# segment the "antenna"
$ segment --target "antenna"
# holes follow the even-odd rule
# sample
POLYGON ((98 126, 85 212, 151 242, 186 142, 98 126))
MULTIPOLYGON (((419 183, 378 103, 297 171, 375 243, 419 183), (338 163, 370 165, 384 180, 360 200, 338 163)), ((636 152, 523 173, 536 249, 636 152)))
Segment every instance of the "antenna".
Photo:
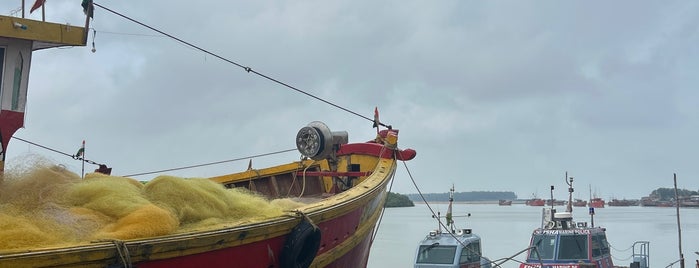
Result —
POLYGON ((564 180, 567 179, 570 181, 566 181, 569 187, 568 189, 569 193, 569 198, 568 203, 566 208, 566 212, 572 213, 572 195, 574 191, 573 184, 574 177, 568 177, 567 170, 566 172, 566 178, 564 178, 564 180))
POLYGON ((551 200, 550 198, 551 205, 551 209, 554 209, 554 195, 553 197, 554 186, 552 185, 550 186, 550 190, 551 200))

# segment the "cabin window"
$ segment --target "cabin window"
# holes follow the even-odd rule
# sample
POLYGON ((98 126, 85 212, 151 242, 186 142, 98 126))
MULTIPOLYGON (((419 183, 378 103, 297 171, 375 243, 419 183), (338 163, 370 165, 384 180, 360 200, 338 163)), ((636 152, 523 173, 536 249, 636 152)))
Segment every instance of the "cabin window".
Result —
POLYGON ((472 263, 476 262, 480 262, 481 251, 480 244, 479 242, 474 242, 467 245, 462 249, 461 254, 459 261, 459 264, 472 263))
POLYGON ((592 236, 592 256, 595 257, 599 257, 606 254, 609 254, 610 252, 609 246, 605 235, 603 234, 596 234, 592 236))
POLYGON ((4 72, 3 74, 4 67, 5 51, 5 47, 0 47, 0 96, 2 96, 3 80, 4 72))
POLYGON ((420 246, 419 252, 416 263, 433 264, 453 264, 455 256, 456 250, 456 246, 441 246, 432 244, 434 245, 426 245, 420 246))
POLYGON ((560 235, 559 242, 558 259, 562 260, 573 259, 588 259, 587 240, 587 235, 583 234, 581 235, 560 235))
POLYGON ((21 92, 21 85, 23 70, 24 62, 24 58, 21 52, 19 52, 15 62, 14 72, 14 76, 12 93, 11 110, 16 111, 20 110, 20 106, 21 92))
POLYGON ((532 240, 532 247, 536 247, 536 250, 532 249, 530 250, 530 254, 529 259, 553 259, 555 255, 554 253, 555 249, 556 235, 546 235, 542 234, 540 235, 535 235, 532 240))

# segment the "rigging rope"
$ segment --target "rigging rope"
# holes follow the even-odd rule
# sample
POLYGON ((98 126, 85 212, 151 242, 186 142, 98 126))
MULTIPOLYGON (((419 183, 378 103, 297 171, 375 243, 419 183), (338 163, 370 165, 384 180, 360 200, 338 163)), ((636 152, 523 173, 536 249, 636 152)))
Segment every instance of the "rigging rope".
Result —
MULTIPOLYGON (((314 95, 291 85, 264 74, 254 70, 250 67, 231 60, 193 44, 160 30, 146 24, 137 20, 122 14, 97 3, 92 2, 94 5, 103 9, 113 14, 149 29, 190 47, 215 57, 223 61, 241 68, 248 73, 252 73, 273 82, 295 91, 344 111, 364 119, 374 122, 374 119, 367 117, 329 101, 314 95)), ((386 125, 380 122, 376 123, 387 128, 393 128, 389 125, 386 125)))
POLYGON ((32 142, 18 137, 13 136, 10 138, 16 139, 35 146, 64 155, 72 158, 75 160, 79 160, 95 165, 104 165, 88 159, 84 159, 80 156, 76 155, 72 155, 52 148, 32 142))
POLYGON ((631 259, 633 257, 631 256, 630 256, 626 258, 618 258, 613 255, 612 254, 612 258, 615 260, 620 261, 626 261, 631 259))
POLYGON ((472 253, 476 253, 477 256, 482 257, 481 253, 475 252, 471 248, 467 248, 465 244, 460 240, 446 227, 432 207, 429 204, 426 200, 424 196, 417 185, 405 161, 403 161, 403 163, 407 173, 421 198, 428 208, 432 214, 432 217, 437 219, 438 222, 440 226, 446 230, 455 240, 461 244, 463 248, 471 251, 471 253, 472 253))
POLYGON ((118 240, 113 240, 113 242, 117 250, 117 252, 124 268, 131 268, 132 264, 129 251, 124 241, 118 240))
MULTIPOLYGON (((440 226, 446 230, 452 237, 462 245, 464 249, 470 249, 471 253, 475 253, 480 257, 484 257, 479 253, 473 251, 473 249, 467 248, 465 244, 460 240, 451 232, 449 230, 439 218, 424 196, 419 188, 408 167, 404 160, 403 163, 410 179, 422 200, 430 211, 433 217, 437 219, 440 226)), ((524 252, 531 249, 537 252, 538 257, 538 249, 535 247, 528 247, 509 257, 500 259, 494 261, 490 261, 490 264, 492 264, 496 267, 501 267, 502 264, 508 261, 513 261, 521 263, 513 258, 524 252), (503 261, 499 263, 495 263, 500 260, 503 261)), ((542 268, 543 266, 543 262, 539 256, 539 262, 542 268)))
POLYGON ((620 252, 624 252, 629 250, 632 249, 633 245, 628 247, 628 248, 620 250, 616 248, 610 243, 608 243, 609 246, 616 251, 620 252))
MULTIPOLYGON (((249 156, 226 160, 193 165, 174 168, 165 169, 156 171, 146 172, 124 175, 126 177, 132 177, 151 174, 185 169, 200 167, 219 164, 237 161, 254 158, 289 152, 298 150, 295 148, 268 153, 266 153, 249 156)), ((76 155, 72 155, 52 148, 29 141, 18 137, 13 136, 12 138, 16 139, 35 146, 66 156, 70 157, 76 160, 80 160, 95 165, 104 165, 88 159, 84 159, 76 155)))
POLYGON ((206 166, 218 164, 243 160, 247 159, 260 157, 289 152, 298 150, 295 148, 289 149, 268 153, 259 154, 245 157, 243 157, 227 160, 212 162, 201 164, 186 166, 155 171, 138 173, 126 175, 123 176, 127 177, 131 177, 151 174, 179 170, 193 168, 206 166))

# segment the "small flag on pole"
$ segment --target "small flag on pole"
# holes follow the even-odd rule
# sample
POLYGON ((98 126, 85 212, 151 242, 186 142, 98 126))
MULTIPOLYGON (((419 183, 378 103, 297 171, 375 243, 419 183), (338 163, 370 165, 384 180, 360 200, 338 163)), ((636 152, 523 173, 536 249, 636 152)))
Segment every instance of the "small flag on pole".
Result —
POLYGON ((84 13, 91 18, 93 18, 94 8, 92 2, 92 0, 83 0, 81 4, 81 5, 83 8, 84 13))
POLYGON ((31 13, 37 9, 41 8, 45 3, 46 0, 36 0, 32 7, 31 6, 30 13, 31 13))
POLYGON ((83 139, 82 144, 82 145, 79 149, 75 155, 75 158, 79 158, 83 157, 85 148, 85 142, 83 139))
POLYGON ((378 107, 375 107, 374 120, 373 126, 374 128, 378 128, 378 127, 380 123, 379 118, 379 114, 378 107))

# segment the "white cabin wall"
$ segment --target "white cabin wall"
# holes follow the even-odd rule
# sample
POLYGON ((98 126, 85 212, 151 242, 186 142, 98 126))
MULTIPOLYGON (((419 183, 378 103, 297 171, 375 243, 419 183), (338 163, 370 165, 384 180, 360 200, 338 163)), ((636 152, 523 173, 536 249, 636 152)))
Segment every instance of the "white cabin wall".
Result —
POLYGON ((15 39, 0 38, 0 46, 5 48, 5 53, 3 63, 2 82, 0 86, 0 110, 9 110, 24 113, 26 106, 28 82, 32 51, 32 41, 15 39), (17 59, 21 52, 22 59, 21 74, 16 106, 17 107, 13 107, 13 101, 15 77, 15 70, 17 63, 17 59))

